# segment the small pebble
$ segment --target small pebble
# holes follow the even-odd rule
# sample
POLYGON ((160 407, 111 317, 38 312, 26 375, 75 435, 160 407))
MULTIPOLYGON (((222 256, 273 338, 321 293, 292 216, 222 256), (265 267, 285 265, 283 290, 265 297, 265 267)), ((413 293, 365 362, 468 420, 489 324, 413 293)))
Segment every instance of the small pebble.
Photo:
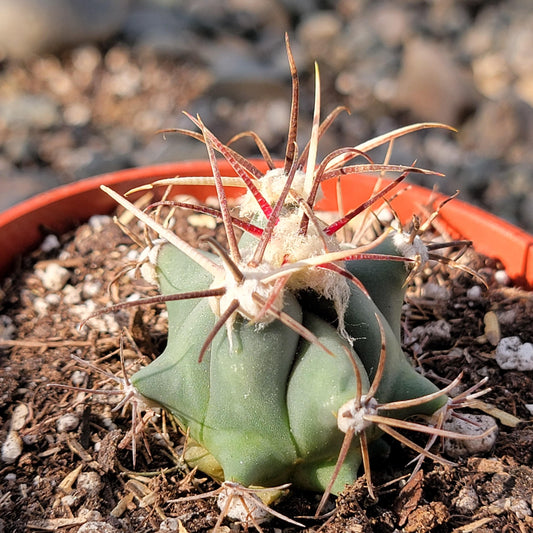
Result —
POLYGON ((508 274, 503 270, 499 270, 495 272, 494 277, 495 281, 501 285, 508 285, 511 281, 508 274))
POLYGON ((442 300, 449 299, 450 296, 449 291, 446 287, 439 285, 435 283, 427 283, 423 288, 422 293, 424 297, 437 300, 442 300))
POLYGON ((72 413, 67 413, 59 418, 56 423, 56 427, 58 432, 66 432, 75 430, 79 424, 79 420, 78 416, 72 413))
POLYGON ((490 451, 494 446, 498 433, 498 428, 494 418, 487 415, 475 415, 466 413, 461 415, 461 419, 454 417, 444 424, 444 429, 448 431, 452 431, 462 435, 467 435, 473 437, 469 439, 450 439, 446 438, 444 441, 444 450, 446 454, 454 458, 483 454, 490 451), (493 427, 493 431, 483 437, 478 436, 493 427))
POLYGON ((11 419, 11 424, 10 429, 13 431, 17 431, 21 430, 24 426, 26 422, 27 418, 29 414, 29 409, 26 404, 20 404, 15 407, 11 419))
POLYGON ((77 370, 72 373, 71 377, 71 381, 74 386, 79 387, 83 386, 85 382, 87 375, 88 374, 84 371, 77 370))
POLYGON ((505 337, 501 339, 496 348, 495 357, 497 363, 503 370, 510 370, 529 371, 533 370, 533 344, 529 343, 522 343, 518 336, 514 336, 510 337, 505 337))
POLYGON ((64 303, 71 305, 80 303, 81 301, 80 289, 73 286, 68 283, 63 289, 64 299, 64 303))
MULTIPOLYGON (((120 330, 120 326, 113 315, 106 315, 106 316, 90 318, 85 324, 88 328, 101 332, 116 333, 120 330)), ((97 304, 92 300, 88 300, 80 304, 73 305, 70 310, 72 314, 77 316, 80 320, 84 320, 95 311, 97 310, 97 304)))
POLYGON ((481 297, 482 293, 482 290, 480 286, 476 285, 473 286, 467 290, 467 297, 471 300, 477 300, 481 297))
POLYGON ((98 473, 93 471, 79 473, 77 481, 77 488, 86 490, 90 495, 95 495, 99 493, 103 485, 101 477, 98 473))
POLYGON ((65 506, 71 507, 75 505, 78 501, 80 497, 75 495, 75 494, 70 494, 63 496, 61 499, 61 503, 65 506))
POLYGON ((526 500, 512 497, 508 499, 508 507, 506 504, 506 508, 510 509, 514 513, 518 519, 523 520, 527 517, 532 517, 532 511, 526 500))
POLYGON ((102 516, 100 512, 96 510, 90 509, 84 508, 86 507, 81 507, 77 516, 85 518, 87 521, 92 522, 97 522, 102 520, 102 516))
POLYGON ((473 513, 479 506, 479 498, 477 493, 473 487, 469 486, 464 486, 466 487, 461 488, 457 497, 454 501, 454 504, 457 510, 461 513, 473 513))
POLYGON ((257 522, 263 522, 268 516, 268 512, 256 502, 260 501, 258 496, 252 493, 242 491, 232 488, 227 488, 218 495, 217 504, 219 508, 227 510, 227 516, 232 519, 241 522, 246 523, 250 523, 250 515, 252 515, 257 522), (231 498, 230 502, 227 501, 231 498))
POLYGON ((91 521, 85 523, 78 529, 78 533, 118 533, 118 529, 107 523, 102 521, 91 521))
POLYGON ((61 298, 59 294, 53 293, 48 293, 44 298, 45 302, 49 305, 53 307, 57 307, 61 302, 61 298))
POLYGON ((523 520, 533 515, 530 506, 526 500, 514 497, 502 498, 497 500, 492 503, 490 507, 494 510, 501 511, 497 514, 499 514, 503 511, 510 511, 515 514, 518 519, 523 520))
POLYGON ((91 228, 96 231, 98 231, 104 228, 104 227, 112 222, 112 218, 110 216, 106 215, 94 215, 89 219, 88 223, 91 228))
POLYGON ((28 446, 32 446, 36 444, 39 440, 39 436, 35 434, 27 434, 22 437, 22 439, 24 444, 28 446))
POLYGON ((16 332, 16 328, 13 323, 13 320, 9 316, 5 315, 0 315, 0 340, 10 340, 14 338, 16 332))
POLYGON ((41 280, 45 288, 54 291, 60 291, 66 284, 70 276, 69 271, 56 263, 51 263, 43 270, 38 270, 37 274, 41 280))
POLYGON ((170 533, 174 532, 179 531, 179 520, 176 518, 169 517, 171 518, 167 518, 161 522, 159 530, 159 533, 170 533))
POLYGON ((4 442, 2 446, 1 455, 2 461, 8 464, 14 464, 18 458, 22 454, 23 446, 23 442, 19 435, 16 431, 11 430, 8 433, 4 442))
POLYGON ((49 306, 45 299, 40 297, 38 297, 33 300, 33 308, 37 315, 42 316, 43 316, 48 313, 49 306))
POLYGON ((497 313, 499 323, 502 325, 511 325, 516 321, 517 317, 517 310, 515 309, 508 309, 510 310, 502 311, 497 313))
POLYGON ((126 255, 126 258, 130 261, 138 261, 139 259, 140 253, 138 249, 130 249, 126 255))
POLYGON ((85 299, 89 299, 95 296, 100 290, 102 284, 98 281, 94 280, 84 281, 82 288, 82 297, 85 299))
POLYGON ((404 340, 409 344, 419 341, 424 341, 424 343, 432 345, 440 345, 447 344, 451 339, 451 327, 449 323, 442 319, 436 321, 430 322, 424 325, 415 327, 404 340))
POLYGON ((42 242, 40 247, 43 252, 47 253, 60 247, 60 243, 58 238, 55 234, 50 234, 46 236, 42 242))

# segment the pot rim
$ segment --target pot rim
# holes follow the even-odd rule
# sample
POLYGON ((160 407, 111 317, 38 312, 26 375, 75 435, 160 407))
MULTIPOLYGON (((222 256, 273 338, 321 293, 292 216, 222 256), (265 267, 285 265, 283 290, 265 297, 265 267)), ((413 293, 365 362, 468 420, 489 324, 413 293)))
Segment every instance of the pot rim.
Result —
MULTIPOLYGON (((16 258, 36 247, 47 233, 61 233, 85 221, 93 214, 108 214, 116 205, 114 201, 98 189, 102 183, 122 193, 134 187, 167 177, 211 175, 209 162, 204 159, 180 162, 159 164, 117 171, 99 175, 52 189, 21 202, 0 213, 0 240, 3 249, 0 255, 0 277, 6 274, 16 258), (56 216, 57 209, 62 211, 61 219, 56 216)), ((533 236, 511 224, 481 209, 460 200, 455 199, 443 207, 438 218, 452 237, 472 240, 477 251, 485 255, 499 259, 515 284, 533 288, 533 236)), ((420 186, 409 184, 408 190, 396 196, 393 206, 403 222, 408 221, 414 212, 421 212, 423 205, 438 205, 446 196, 420 186)), ((351 209, 371 196, 377 177, 369 174, 348 174, 339 180, 344 212, 351 209)), ((323 184, 324 197, 316 207, 326 210, 337 210, 337 180, 332 180, 323 184)), ((187 186, 187 192, 202 200, 214 193, 214 188, 210 189, 200 186, 187 186)), ((231 173, 231 167, 226 161, 220 160, 219 166, 222 173, 231 173)), ((252 162, 266 171, 265 162, 258 160, 252 162)))

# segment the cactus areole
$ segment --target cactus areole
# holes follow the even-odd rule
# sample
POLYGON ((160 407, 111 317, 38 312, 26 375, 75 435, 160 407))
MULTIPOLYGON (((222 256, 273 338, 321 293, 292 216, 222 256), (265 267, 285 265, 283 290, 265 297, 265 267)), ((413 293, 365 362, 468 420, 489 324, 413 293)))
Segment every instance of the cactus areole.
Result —
MULTIPOLYGON (((319 77, 316 69, 316 101, 310 140, 299 155, 296 143, 298 104, 298 83, 290 46, 286 46, 293 80, 290 124, 285 159, 278 168, 261 141, 250 131, 270 169, 265 174, 219 139, 197 118, 189 117, 199 130, 173 130, 204 142, 212 169, 212 177, 163 179, 152 186, 171 186, 207 184, 216 187, 219 209, 169 200, 157 203, 205 212, 223 220, 228 244, 224 247, 211 239, 211 252, 198 250, 181 239, 150 210, 141 211, 110 189, 102 188, 159 236, 147 249, 144 271, 149 272, 168 304, 168 342, 163 354, 130 378, 138 394, 170 412, 188 438, 185 460, 218 480, 246 486, 272 487, 281 483, 334 494, 356 479, 362 465, 367 473, 372 446, 386 433, 398 438, 398 428, 443 435, 447 432, 407 420, 413 416, 432 416, 447 404, 447 394, 418 373, 403 353, 400 340, 400 316, 406 281, 433 256, 420 236, 431 222, 415 224, 414 229, 388 228, 370 240, 343 242, 344 227, 359 214, 365 228, 375 225, 377 206, 392 196, 408 173, 431 173, 420 168, 374 162, 369 155, 374 148, 393 143, 397 137, 423 129, 445 126, 428 122, 396 130, 356 146, 341 148, 317 162, 317 142, 342 109, 336 109, 321 122, 319 77), (392 174, 366 203, 326 224, 313 208, 320 195, 320 183, 350 172, 392 174), (233 185, 247 188, 238 213, 230 210, 225 190, 233 185), (221 155, 235 170, 234 176, 221 176, 216 162, 221 155)), ((423 454, 422 449, 403 436, 402 441, 423 454)))

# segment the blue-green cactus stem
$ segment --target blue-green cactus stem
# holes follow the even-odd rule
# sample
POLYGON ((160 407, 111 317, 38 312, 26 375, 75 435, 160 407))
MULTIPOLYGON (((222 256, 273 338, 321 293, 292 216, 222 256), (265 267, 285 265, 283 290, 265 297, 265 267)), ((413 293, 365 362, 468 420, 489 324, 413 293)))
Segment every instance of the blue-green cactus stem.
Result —
MULTIPOLYGON (((365 259, 345 261, 345 268, 362 282, 374 303, 379 309, 387 321, 397 338, 401 341, 401 317, 406 289, 405 284, 411 268, 411 263, 402 261, 365 259)), ((402 256, 401 252, 396 247, 393 234, 389 234, 386 238, 367 253, 379 255, 402 256)))
MULTIPOLYGON (((198 356, 206 335, 213 327, 216 320, 207 300, 203 299, 197 303, 184 321, 173 313, 169 306, 169 334, 166 349, 156 360, 140 370, 131 377, 131 382, 142 395, 162 406, 175 416, 184 431, 188 430, 193 438, 198 439, 202 431, 209 398, 210 379, 209 372, 209 353, 205 354, 203 364, 198 364, 198 356)), ((174 304, 171 309, 177 309, 174 304)), ((172 304, 181 302, 168 302, 172 304)))
MULTIPOLYGON (((189 300, 171 301, 166 303, 169 316, 167 345, 164 351, 155 361, 132 376, 131 381, 143 396, 161 405, 174 414, 182 427, 189 430, 191 434, 198 434, 202 426, 209 397, 209 379, 208 364, 202 366, 198 365, 198 354, 205 339, 197 335, 198 330, 210 331, 214 325, 215 319, 206 299, 193 299, 189 300), (194 381, 187 378, 192 372, 195 376, 194 381)), ((173 245, 166 243, 157 248, 157 275, 161 294, 165 295, 176 294, 208 288, 213 277, 173 245)), ((205 254, 215 260, 215 256, 205 251, 205 254)))
MULTIPOLYGON (((222 466, 226 480, 236 481, 245 485, 256 485, 269 486, 285 482, 297 458, 296 450, 289 426, 286 399, 287 382, 297 349, 299 335, 278 320, 261 326, 251 324, 239 318, 235 323, 232 332, 232 347, 225 330, 220 332, 211 344, 210 365, 210 397, 200 442, 212 453, 222 466)), ((302 316, 300 307, 292 294, 286 293, 284 311, 300 323, 302 316)))
MULTIPOLYGON (((305 312, 303 324, 336 356, 328 355, 321 347, 301 338, 298 352, 298 356, 290 377, 287 390, 287 402, 291 430, 296 442, 301 460, 293 475, 294 483, 301 487, 312 490, 324 490, 329 482, 334 470, 344 436, 337 426, 336 413, 344 403, 368 390, 368 381, 365 369, 347 341, 341 338, 336 329, 313 313, 305 312), (359 388, 350 355, 358 366, 362 378, 359 388)), ((357 439, 355 439, 339 473, 333 491, 338 492, 355 479, 361 462, 361 457, 357 439)))
MULTIPOLYGON (((382 339, 379 324, 381 322, 385 335, 386 356, 385 367, 376 395, 379 404, 402 400, 416 398, 437 392, 438 388, 426 378, 419 374, 410 363, 404 353, 397 337, 388 323, 385 317, 371 299, 353 284, 350 284, 350 297, 344 317, 344 327, 353 340, 353 347, 362 362, 371 381, 376 374, 381 356, 382 339)), ((321 309, 324 317, 328 318, 332 323, 335 319, 335 312, 331 303, 323 298, 319 297, 312 291, 304 291, 299 297, 304 309, 321 309)), ((408 410, 396 411, 390 415, 401 418, 414 414, 432 414, 446 402, 446 396, 441 397, 408 410)))
MULTIPOLYGON (((157 280, 159 285, 160 293, 164 295, 178 294, 193 291, 207 289, 213 281, 213 276, 170 243, 160 245, 157 255, 157 280)), ((195 299, 167 302, 167 310, 174 315, 173 326, 178 327, 187 318, 199 301, 195 299)), ((213 261, 218 262, 218 257, 203 250, 204 255, 213 261)))

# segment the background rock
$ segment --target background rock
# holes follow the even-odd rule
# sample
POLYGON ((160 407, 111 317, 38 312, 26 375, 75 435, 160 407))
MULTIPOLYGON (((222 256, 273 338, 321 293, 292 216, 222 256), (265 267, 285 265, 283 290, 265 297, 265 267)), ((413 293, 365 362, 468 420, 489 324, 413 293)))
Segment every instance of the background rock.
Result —
POLYGON ((19 58, 26 58, 46 52, 59 51, 68 47, 91 41, 101 41, 116 33, 124 19, 128 5, 128 0, 92 0, 88 2, 83 0, 0 0, 0 51, 8 57, 19 58))

